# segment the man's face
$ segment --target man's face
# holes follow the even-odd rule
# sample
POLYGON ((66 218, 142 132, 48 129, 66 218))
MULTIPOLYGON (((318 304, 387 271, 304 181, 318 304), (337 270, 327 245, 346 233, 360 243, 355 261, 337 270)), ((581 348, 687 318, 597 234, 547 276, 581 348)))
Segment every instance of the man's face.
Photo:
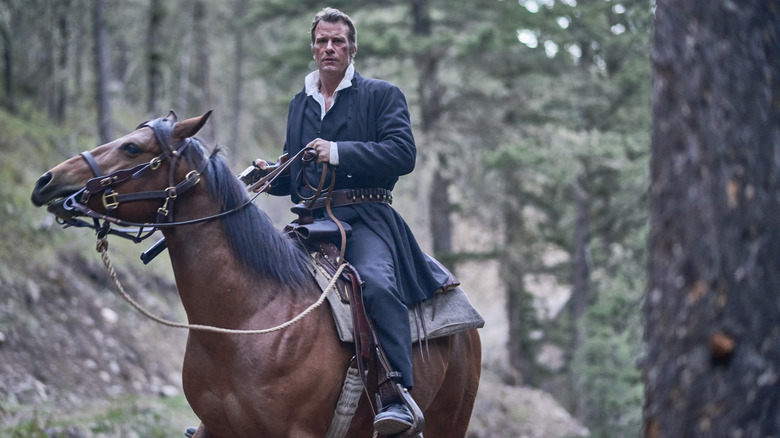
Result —
POLYGON ((316 26, 312 53, 317 64, 321 75, 326 75, 343 76, 350 62, 351 58, 349 48, 348 35, 349 27, 344 23, 340 21, 336 22, 326 22, 322 21, 316 26))

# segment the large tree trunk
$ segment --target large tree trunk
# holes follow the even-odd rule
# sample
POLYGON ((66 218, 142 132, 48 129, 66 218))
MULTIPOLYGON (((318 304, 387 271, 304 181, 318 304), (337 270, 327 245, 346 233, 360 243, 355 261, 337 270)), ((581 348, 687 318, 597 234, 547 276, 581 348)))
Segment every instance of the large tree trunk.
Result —
POLYGON ((738 4, 728 0, 690 0, 683 2, 657 1, 656 29, 652 50, 654 86, 648 286, 645 308, 647 353, 644 366, 645 400, 645 437, 764 437, 780 435, 780 296, 780 67, 780 0, 746 0, 738 4))
POLYGON ((113 139, 111 120, 112 120, 108 86, 110 78, 110 64, 108 38, 108 34, 105 22, 105 0, 94 0, 93 5, 93 31, 95 51, 94 56, 95 63, 97 116, 99 138, 101 143, 105 143, 113 139))

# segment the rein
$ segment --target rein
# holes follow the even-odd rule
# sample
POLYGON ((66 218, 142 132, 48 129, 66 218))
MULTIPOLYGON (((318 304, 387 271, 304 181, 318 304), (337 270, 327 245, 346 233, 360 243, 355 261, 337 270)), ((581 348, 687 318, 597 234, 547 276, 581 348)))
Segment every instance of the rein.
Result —
MULTIPOLYGON (((135 301, 122 286, 108 253, 108 233, 131 239, 137 243, 150 236, 159 228, 187 225, 214 220, 234 213, 249 205, 262 193, 268 190, 276 179, 289 169, 290 165, 299 160, 310 161, 314 159, 310 148, 304 148, 293 157, 272 171, 252 187, 257 193, 247 201, 230 210, 212 215, 185 221, 173 221, 172 205, 178 196, 198 184, 209 161, 204 155, 197 169, 188 172, 184 180, 174 186, 173 180, 176 161, 193 142, 189 137, 170 146, 174 122, 165 117, 141 124, 139 127, 150 127, 164 152, 149 162, 140 164, 132 168, 119 170, 105 176, 89 151, 80 154, 95 175, 84 187, 66 199, 64 205, 67 210, 74 210, 93 219, 93 225, 74 217, 62 220, 66 226, 88 227, 96 230, 98 241, 96 247, 109 275, 123 298, 134 308, 149 319, 168 327, 225 334, 266 334, 284 329, 299 321, 322 304, 336 284, 347 265, 343 261, 343 246, 338 268, 328 285, 317 300, 292 319, 277 326, 265 329, 247 330, 230 329, 204 325, 174 322, 155 315, 135 301), (119 194, 114 190, 115 186, 129 179, 135 179, 159 168, 163 160, 171 158, 168 189, 155 191, 119 194), (110 215, 122 202, 164 198, 164 203, 158 210, 157 221, 153 223, 139 223, 123 220, 110 215), (102 215, 86 206, 91 196, 102 191, 102 203, 108 212, 102 215), (139 227, 138 231, 134 238, 129 232, 110 229, 112 224, 127 227, 139 227), (153 228, 143 237, 143 228, 153 228)), ((322 180, 316 194, 322 191, 322 180)), ((344 238, 344 230, 336 220, 344 238)))
POLYGON ((342 263, 334 274, 330 282, 316 301, 292 319, 271 328, 251 330, 229 329, 212 326, 196 324, 189 324, 174 322, 155 315, 135 301, 126 291, 119 280, 115 269, 108 255, 108 241, 106 236, 98 239, 96 250, 101 253, 102 260, 110 277, 118 289, 122 297, 133 307, 146 317, 156 322, 166 326, 191 330, 225 334, 266 334, 284 329, 299 321, 318 307, 323 304, 328 294, 335 286, 341 274, 347 266, 347 263, 342 263))
MULTIPOLYGON (((74 216, 60 221, 65 226, 95 229, 100 237, 110 233, 139 243, 152 235, 157 229, 196 224, 221 218, 239 211, 255 201, 258 196, 271 188, 272 183, 288 169, 292 163, 303 159, 311 153, 311 148, 305 148, 267 175, 252 187, 256 193, 245 202, 229 210, 212 215, 184 221, 173 221, 173 203, 178 196, 200 182, 200 176, 209 162, 204 156, 198 169, 190 171, 184 180, 163 190, 125 194, 119 194, 114 191, 114 186, 132 178, 136 179, 148 172, 158 169, 164 159, 170 157, 174 160, 181 156, 184 149, 190 145, 191 139, 182 140, 172 147, 168 145, 169 141, 164 139, 166 134, 158 132, 160 122, 168 119, 159 119, 140 125, 152 128, 158 141, 165 146, 162 154, 148 162, 129 169, 118 170, 105 177, 89 151, 80 154, 89 165, 96 177, 89 180, 83 188, 67 198, 62 207, 93 219, 92 225, 74 216), (123 202, 145 200, 149 199, 165 199, 163 206, 159 208, 157 222, 145 223, 127 221, 110 215, 123 202), (87 203, 92 195, 103 190, 102 201, 107 213, 100 213, 88 207, 87 203), (132 227, 140 229, 135 235, 125 230, 110 230, 111 224, 123 227, 132 227), (152 229, 144 234, 145 227, 152 229)), ((174 174, 171 170, 171 181, 174 174)), ((170 133, 172 129, 163 131, 170 133)))

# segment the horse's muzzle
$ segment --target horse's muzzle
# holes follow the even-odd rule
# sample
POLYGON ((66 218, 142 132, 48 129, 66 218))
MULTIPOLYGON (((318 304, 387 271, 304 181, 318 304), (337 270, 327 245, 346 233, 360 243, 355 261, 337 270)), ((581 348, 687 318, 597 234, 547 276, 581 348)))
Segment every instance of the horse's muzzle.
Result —
POLYGON ((46 210, 63 220, 67 220, 80 214, 74 208, 74 203, 84 190, 83 188, 79 190, 53 187, 50 184, 53 178, 52 173, 48 171, 38 179, 31 195, 31 200, 33 204, 39 207, 45 205, 49 205, 46 210))
POLYGON ((35 187, 31 195, 31 200, 33 204, 39 207, 45 204, 48 200, 45 194, 45 190, 48 185, 52 180, 52 176, 51 172, 47 172, 40 177, 36 182, 35 187))

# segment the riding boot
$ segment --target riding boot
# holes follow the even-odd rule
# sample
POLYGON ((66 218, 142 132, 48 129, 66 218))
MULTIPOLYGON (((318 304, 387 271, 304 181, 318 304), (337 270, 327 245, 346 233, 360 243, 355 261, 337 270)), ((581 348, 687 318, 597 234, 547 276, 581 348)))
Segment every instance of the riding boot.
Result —
POLYGON ((394 394, 386 396, 387 402, 383 404, 381 395, 383 391, 380 388, 380 394, 377 395, 379 409, 374 421, 374 428, 377 433, 386 437, 401 438, 406 438, 417 437, 424 428, 425 422, 422 412, 411 396, 408 388, 405 388, 399 384, 392 383, 394 390, 388 391, 394 394))
POLYGON ((376 351, 377 357, 378 386, 377 403, 378 413, 375 418, 374 425, 376 432, 384 436, 391 436, 395 438, 405 438, 416 437, 424 429, 425 421, 422 412, 409 393, 410 389, 399 384, 395 380, 402 380, 401 373, 390 370, 386 357, 380 345, 377 345, 376 351))

